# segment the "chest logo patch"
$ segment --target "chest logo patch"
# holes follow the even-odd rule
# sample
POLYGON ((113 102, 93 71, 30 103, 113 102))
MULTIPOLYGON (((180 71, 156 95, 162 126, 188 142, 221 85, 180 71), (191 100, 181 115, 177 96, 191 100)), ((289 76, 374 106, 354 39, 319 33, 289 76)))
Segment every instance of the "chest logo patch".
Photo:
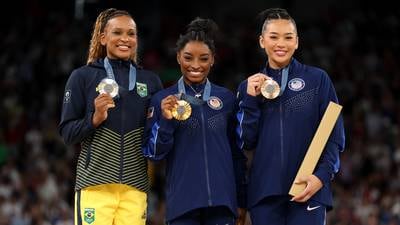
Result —
POLYGON ((305 81, 303 79, 299 78, 294 78, 290 80, 288 84, 289 89, 293 91, 298 91, 302 90, 305 86, 305 81))
POLYGON ((147 84, 143 83, 141 83, 137 82, 136 84, 137 90, 137 94, 142 97, 146 97, 148 94, 147 84))
POLYGON ((212 96, 211 96, 207 102, 208 106, 211 108, 215 110, 219 110, 223 107, 223 103, 218 97, 212 96))

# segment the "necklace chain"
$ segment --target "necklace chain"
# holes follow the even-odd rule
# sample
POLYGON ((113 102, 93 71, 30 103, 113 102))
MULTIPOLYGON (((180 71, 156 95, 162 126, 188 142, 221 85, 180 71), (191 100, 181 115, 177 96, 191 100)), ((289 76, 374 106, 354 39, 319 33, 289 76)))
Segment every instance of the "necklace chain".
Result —
POLYGON ((197 98, 201 97, 202 93, 204 90, 205 89, 203 89, 198 92, 190 85, 189 86, 193 91, 195 93, 195 97, 197 98))

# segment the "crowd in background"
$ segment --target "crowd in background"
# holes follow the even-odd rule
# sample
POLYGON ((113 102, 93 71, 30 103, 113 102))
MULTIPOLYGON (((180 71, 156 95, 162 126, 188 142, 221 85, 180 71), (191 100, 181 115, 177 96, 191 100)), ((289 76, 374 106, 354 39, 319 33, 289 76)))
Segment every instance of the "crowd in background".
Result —
MULTIPOLYGON (((90 10, 96 12, 95 8, 88 8, 87 16, 78 19, 68 10, 49 10, 36 1, 26 1, 27 6, 13 16, 2 19, 2 38, 0 45, 0 225, 73 225, 73 192, 76 162, 80 146, 66 146, 60 138, 57 128, 65 82, 73 69, 86 63, 91 26, 95 19, 90 17, 90 10)), ((341 169, 334 181, 334 210, 328 214, 328 225, 400 225, 400 19, 400 11, 393 8, 364 7, 344 11, 331 9, 318 20, 304 20, 296 18, 295 8, 288 8, 298 23, 300 47, 295 56, 303 62, 323 68, 327 71, 333 81, 340 101, 343 106, 346 134, 346 149, 341 155, 341 169)), ((221 33, 217 45, 217 62, 210 79, 234 91, 241 80, 258 71, 258 67, 265 60, 258 46, 258 28, 254 21, 255 16, 259 9, 246 10, 214 8, 208 9, 205 5, 203 14, 212 18, 219 24, 221 33)), ((184 24, 200 14, 192 12, 181 13, 157 10, 142 12, 135 18, 135 10, 125 7, 133 15, 139 28, 139 64, 158 73, 166 87, 181 76, 176 61, 174 47, 179 35, 184 29, 184 24)), ((148 225, 162 225, 165 211, 163 191, 163 163, 150 165, 152 188, 149 198, 148 225)))

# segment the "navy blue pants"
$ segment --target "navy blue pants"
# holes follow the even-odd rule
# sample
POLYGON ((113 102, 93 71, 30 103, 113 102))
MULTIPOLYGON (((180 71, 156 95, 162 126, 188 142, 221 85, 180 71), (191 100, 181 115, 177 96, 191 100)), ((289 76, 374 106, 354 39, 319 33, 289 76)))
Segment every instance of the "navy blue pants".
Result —
POLYGON ((232 212, 226 207, 220 206, 222 207, 211 207, 196 209, 189 212, 169 222, 168 221, 168 225, 225 225, 235 225, 235 218, 232 212))
POLYGON ((326 224, 326 207, 318 202, 311 200, 307 202, 303 203, 291 202, 289 196, 272 196, 266 198, 260 202, 250 209, 250 217, 253 225, 318 225, 322 225, 326 224))

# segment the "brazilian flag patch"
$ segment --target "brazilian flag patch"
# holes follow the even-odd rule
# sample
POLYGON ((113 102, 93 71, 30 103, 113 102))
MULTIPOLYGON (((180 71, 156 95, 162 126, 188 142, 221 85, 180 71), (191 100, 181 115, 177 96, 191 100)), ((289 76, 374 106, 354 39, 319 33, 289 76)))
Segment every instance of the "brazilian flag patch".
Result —
POLYGON ((85 208, 84 211, 84 221, 88 223, 89 224, 93 223, 95 220, 95 209, 93 208, 85 208))
POLYGON ((137 82, 136 84, 137 90, 137 94, 142 97, 146 97, 148 95, 147 84, 143 83, 141 83, 137 82))

